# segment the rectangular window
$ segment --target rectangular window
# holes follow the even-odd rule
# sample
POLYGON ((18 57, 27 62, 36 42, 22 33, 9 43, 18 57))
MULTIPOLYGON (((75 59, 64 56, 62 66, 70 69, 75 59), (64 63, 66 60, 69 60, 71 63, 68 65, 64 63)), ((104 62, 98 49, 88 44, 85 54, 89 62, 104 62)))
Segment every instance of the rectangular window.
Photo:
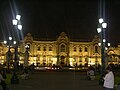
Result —
POLYGON ((79 57, 79 62, 82 62, 82 56, 79 57))
POLYGON ((40 51, 40 47, 38 47, 37 50, 40 51))
POLYGON ((49 51, 52 51, 52 47, 49 47, 49 51))
POLYGON ((79 48, 79 52, 82 52, 82 48, 79 48))
POLYGON ((85 58, 85 62, 88 62, 88 58, 85 58))
POLYGON ((61 45, 61 52, 65 52, 65 45, 61 45))
POLYGON ((76 52, 76 47, 74 47, 74 52, 76 52))
POLYGON ((99 47, 95 46, 95 53, 98 53, 98 48, 99 47))
POLYGON ((85 48, 85 52, 88 52, 88 48, 86 46, 85 48))
POLYGON ((46 47, 43 47, 43 51, 46 51, 46 47))

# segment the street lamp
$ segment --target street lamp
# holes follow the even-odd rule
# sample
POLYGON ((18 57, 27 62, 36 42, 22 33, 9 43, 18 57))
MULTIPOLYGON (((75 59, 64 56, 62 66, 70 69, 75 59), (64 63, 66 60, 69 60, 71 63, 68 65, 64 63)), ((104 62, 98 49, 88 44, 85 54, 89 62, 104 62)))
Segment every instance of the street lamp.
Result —
MULTIPOLYGON (((16 38, 16 42, 13 43, 16 43, 15 50, 15 66, 14 67, 16 72, 17 66, 18 54, 18 48, 19 40, 18 33, 15 34, 17 34, 15 38, 16 38)), ((20 21, 21 17, 21 15, 16 15, 16 18, 12 20, 13 25, 16 27, 17 27, 18 30, 22 30, 22 26, 20 21)), ((16 28, 14 29, 16 30, 16 28)), ((16 32, 17 32, 18 31, 16 31, 16 32)))
MULTIPOLYGON (((19 83, 19 80, 16 73, 18 66, 18 45, 20 41, 19 42, 20 39, 18 34, 17 31, 15 31, 16 33, 15 32, 16 38, 15 36, 16 41, 13 43, 17 44, 15 46, 15 52, 14 65, 14 71, 13 75, 11 79, 11 83, 14 84, 19 83)), ((21 30, 22 30, 22 26, 20 21, 21 17, 21 15, 16 15, 16 18, 12 20, 12 23, 14 27, 15 25, 14 30, 21 30)))
POLYGON ((13 19, 12 22, 15 27, 16 25, 18 30, 22 30, 22 26, 20 21, 21 17, 21 15, 16 15, 16 19, 13 19))
POLYGON ((106 68, 105 63, 106 63, 105 60, 105 47, 106 43, 105 34, 105 30, 107 26, 107 23, 105 23, 103 18, 101 18, 100 17, 98 26, 97 31, 100 35, 100 41, 99 45, 101 46, 101 56, 102 70, 102 74, 104 74, 105 70, 105 66, 106 68))
POLYGON ((7 41, 5 39, 4 44, 7 45, 8 45, 8 52, 6 54, 7 65, 8 71, 9 73, 10 67, 11 54, 10 48, 12 44, 12 37, 9 37, 7 41))
POLYGON ((26 52, 25 50, 24 62, 24 67, 28 67, 29 54, 30 45, 28 44, 26 44, 25 46, 26 52))

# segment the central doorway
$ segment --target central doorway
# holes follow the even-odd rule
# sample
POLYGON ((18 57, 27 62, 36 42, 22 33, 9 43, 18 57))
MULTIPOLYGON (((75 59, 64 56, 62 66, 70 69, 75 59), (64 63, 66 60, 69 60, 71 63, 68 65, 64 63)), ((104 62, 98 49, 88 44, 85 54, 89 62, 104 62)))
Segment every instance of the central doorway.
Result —
POLYGON ((61 62, 60 61, 61 65, 61 66, 65 66, 65 56, 61 56, 60 58, 61 62))

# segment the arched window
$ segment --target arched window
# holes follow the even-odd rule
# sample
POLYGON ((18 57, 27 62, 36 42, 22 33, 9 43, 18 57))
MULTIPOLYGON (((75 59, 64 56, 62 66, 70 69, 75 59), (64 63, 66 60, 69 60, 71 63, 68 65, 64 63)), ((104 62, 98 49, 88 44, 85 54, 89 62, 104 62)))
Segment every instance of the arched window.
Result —
POLYGON ((65 52, 65 45, 61 45, 61 52, 65 52))
POLYGON ((82 48, 80 46, 79 51, 80 52, 82 52, 82 48))
POLYGON ((74 47, 74 52, 76 52, 76 47, 74 47))
POLYGON ((98 53, 98 46, 95 46, 95 53, 98 53))
POLYGON ((85 52, 88 52, 88 48, 86 46, 85 48, 85 52))
POLYGON ((37 50, 40 51, 40 46, 38 46, 37 50))
POLYGON ((46 51, 46 47, 43 47, 43 51, 46 51))
POLYGON ((88 62, 88 58, 85 58, 85 62, 88 62))
POLYGON ((52 51, 52 47, 49 47, 49 51, 52 51))

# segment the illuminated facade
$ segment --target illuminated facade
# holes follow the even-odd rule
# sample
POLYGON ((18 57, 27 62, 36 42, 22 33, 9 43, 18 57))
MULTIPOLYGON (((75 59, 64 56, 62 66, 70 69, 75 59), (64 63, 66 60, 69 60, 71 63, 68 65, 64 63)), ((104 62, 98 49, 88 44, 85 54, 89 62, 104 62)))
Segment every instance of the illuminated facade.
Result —
MULTIPOLYGON (((99 41, 99 37, 97 36, 94 37, 93 40, 85 42, 78 41, 74 41, 70 40, 67 35, 66 35, 63 31, 55 41, 41 40, 34 40, 34 39, 30 33, 28 33, 25 37, 23 41, 22 40, 18 49, 19 63, 21 63, 27 66, 27 65, 31 65, 33 63, 37 66, 52 66, 53 64, 57 65, 68 66, 83 66, 96 65, 101 64, 101 49, 99 45, 98 46, 99 41), (26 51, 28 51, 29 56, 27 60, 26 58, 26 51)), ((109 48, 106 52, 106 62, 111 63, 113 63, 120 64, 120 47, 118 44, 118 47, 109 47, 109 48)), ((1 41, 0 48, 0 63, 2 64, 6 62, 6 53, 8 50, 8 48, 1 41)), ((14 50, 11 46, 11 52, 12 57, 14 57, 14 50)), ((13 58, 11 58, 11 62, 12 61, 15 59, 13 58)))

